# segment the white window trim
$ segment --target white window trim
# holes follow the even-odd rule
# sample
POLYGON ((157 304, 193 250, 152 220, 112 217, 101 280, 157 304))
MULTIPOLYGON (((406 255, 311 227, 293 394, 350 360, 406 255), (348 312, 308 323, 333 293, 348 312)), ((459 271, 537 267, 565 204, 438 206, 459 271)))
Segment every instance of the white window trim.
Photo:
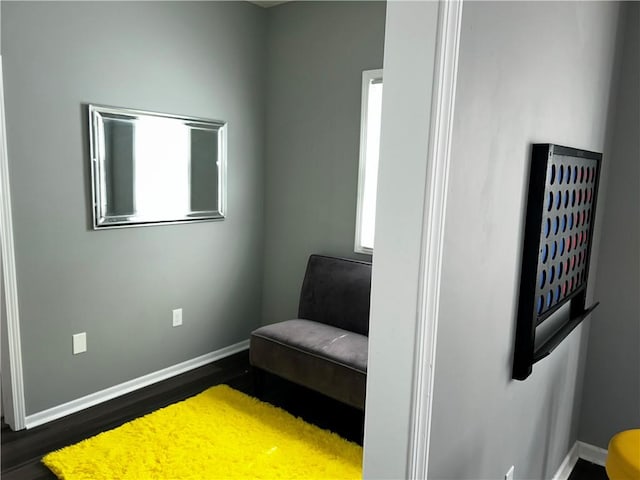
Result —
POLYGON ((357 253, 372 255, 374 249, 362 245, 362 224, 365 187, 366 170, 367 134, 367 125, 369 98, 369 86, 373 80, 381 80, 383 77, 383 69, 376 69, 372 70, 365 70, 362 74, 361 124, 360 135, 359 167, 358 174, 357 205, 354 250, 357 253))

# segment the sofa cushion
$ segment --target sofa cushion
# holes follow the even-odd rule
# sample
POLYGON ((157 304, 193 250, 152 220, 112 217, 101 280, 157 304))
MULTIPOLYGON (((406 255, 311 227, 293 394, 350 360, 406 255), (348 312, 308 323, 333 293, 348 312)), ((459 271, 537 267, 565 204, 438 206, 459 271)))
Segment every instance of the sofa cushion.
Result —
POLYGON ((366 382, 368 340, 366 336, 328 325, 304 319, 294 319, 262 327, 254 331, 251 336, 250 355, 251 364, 358 408, 364 409, 366 382))
POLYGON ((368 335, 369 325, 371 278, 371 263, 318 255, 310 255, 301 291, 299 306, 298 317, 302 319, 307 319, 341 328, 364 335, 368 335))

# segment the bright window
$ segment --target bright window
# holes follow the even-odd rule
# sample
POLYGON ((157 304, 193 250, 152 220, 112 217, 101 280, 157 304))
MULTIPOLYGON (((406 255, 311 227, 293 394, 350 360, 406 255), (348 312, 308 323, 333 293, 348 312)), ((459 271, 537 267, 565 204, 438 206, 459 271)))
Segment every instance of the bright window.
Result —
POLYGON ((176 123, 173 119, 148 117, 138 120, 135 129, 135 169, 134 173, 135 185, 135 212, 141 220, 152 221, 171 216, 177 218, 189 213, 190 185, 189 175, 190 149, 190 131, 185 125, 176 123))
POLYGON ((363 70, 362 85, 361 129, 357 208, 355 247, 357 253, 373 254, 374 242, 377 184, 379 155, 382 96, 383 87, 382 70, 363 70))

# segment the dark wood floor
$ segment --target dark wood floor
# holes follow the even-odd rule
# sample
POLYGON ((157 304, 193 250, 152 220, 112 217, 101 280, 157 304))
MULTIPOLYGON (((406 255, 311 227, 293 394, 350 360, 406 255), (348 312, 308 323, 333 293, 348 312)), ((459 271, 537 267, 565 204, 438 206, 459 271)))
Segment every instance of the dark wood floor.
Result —
POLYGON ((579 459, 572 472, 568 480, 608 480, 605 468, 582 459, 579 459))
POLYGON ((272 376, 265 376, 260 392, 255 392, 248 361, 248 352, 244 351, 211 364, 181 375, 30 430, 14 432, 7 428, 2 428, 1 451, 1 476, 3 480, 43 480, 57 478, 39 462, 46 453, 75 443, 83 439, 114 428, 138 417, 197 394, 211 386, 225 383, 236 389, 285 409, 291 413, 323 428, 331 430, 352 441, 362 444, 364 416, 362 412, 316 393, 272 376))
MULTIPOLYGON (((117 427, 133 419, 194 395, 213 385, 225 383, 239 390, 280 407, 309 422, 337 433, 347 439, 362 444, 364 419, 363 412, 330 399, 317 393, 290 383, 273 376, 266 376, 260 390, 256 393, 249 366, 248 352, 244 351, 211 364, 44 425, 27 431, 14 432, 6 428, 2 428, 1 451, 1 476, 3 480, 48 480, 57 478, 39 462, 42 456, 49 452, 77 442, 83 439, 117 427)), ((608 480, 603 468, 580 459, 568 480, 608 480)))

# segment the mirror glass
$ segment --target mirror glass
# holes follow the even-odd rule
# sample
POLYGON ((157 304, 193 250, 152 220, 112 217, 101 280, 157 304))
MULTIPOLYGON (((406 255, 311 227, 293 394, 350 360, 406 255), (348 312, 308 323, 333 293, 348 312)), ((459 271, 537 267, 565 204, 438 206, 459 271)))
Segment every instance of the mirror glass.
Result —
POLYGON ((226 126, 225 122, 120 108, 89 105, 90 140, 93 198, 93 229, 219 219, 225 216, 226 126))

